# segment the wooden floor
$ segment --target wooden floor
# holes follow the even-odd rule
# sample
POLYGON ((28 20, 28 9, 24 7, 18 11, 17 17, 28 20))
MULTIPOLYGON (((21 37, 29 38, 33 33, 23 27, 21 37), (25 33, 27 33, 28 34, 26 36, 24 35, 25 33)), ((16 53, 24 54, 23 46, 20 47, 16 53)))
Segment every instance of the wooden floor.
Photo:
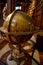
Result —
MULTIPOLYGON (((6 41, 2 41, 4 42, 0 43, 0 50, 1 50, 9 43, 6 41)), ((39 52, 40 58, 40 65, 43 65, 43 52, 39 52)), ((12 44, 9 44, 10 49, 14 49, 13 48, 12 44)), ((0 58, 0 60, 4 60, 2 59, 0 58)), ((31 64, 30 63, 30 65, 31 65, 31 64)))

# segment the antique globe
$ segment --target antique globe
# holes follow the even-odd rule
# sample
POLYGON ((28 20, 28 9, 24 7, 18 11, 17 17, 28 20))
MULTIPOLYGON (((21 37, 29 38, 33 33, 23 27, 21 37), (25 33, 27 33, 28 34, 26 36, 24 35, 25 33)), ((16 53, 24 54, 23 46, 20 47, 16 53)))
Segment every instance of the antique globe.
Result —
POLYGON ((34 23, 32 19, 25 13, 20 11, 16 11, 14 12, 13 12, 8 16, 4 22, 3 27, 4 33, 9 33, 7 34, 6 35, 7 40, 11 41, 11 43, 16 44, 14 43, 18 44, 16 43, 21 43, 31 37, 32 33, 28 33, 34 31, 35 27, 34 29, 34 23), (29 36, 28 37, 28 35, 29 35, 29 36))
MULTIPOLYGON (((17 62, 18 60, 18 59, 24 56, 24 53, 22 53, 21 48, 22 48, 21 45, 23 43, 30 39, 30 38, 33 34, 34 29, 35 31, 34 23, 31 17, 29 17, 26 13, 19 11, 15 11, 13 12, 8 16, 7 17, 3 24, 3 31, 4 29, 3 33, 4 32, 6 36, 6 39, 12 43, 13 44, 17 46, 16 49, 13 50, 12 57, 15 61, 15 58, 17 62), (13 55, 14 52, 15 55, 13 55)), ((18 64, 19 64, 19 63, 18 62, 18 64)))

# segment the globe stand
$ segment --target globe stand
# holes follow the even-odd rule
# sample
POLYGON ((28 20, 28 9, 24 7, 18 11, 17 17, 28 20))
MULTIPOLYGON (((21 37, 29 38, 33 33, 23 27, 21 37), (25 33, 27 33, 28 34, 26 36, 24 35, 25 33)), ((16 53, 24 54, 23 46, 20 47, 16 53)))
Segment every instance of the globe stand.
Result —
MULTIPOLYGON (((29 33, 29 37, 28 35, 23 35, 19 37, 19 35, 17 39, 16 37, 17 41, 17 44, 15 41, 14 45, 13 43, 11 44, 16 46, 16 48, 15 46, 11 53, 11 59, 15 61, 16 63, 17 61, 17 65, 19 65, 23 62, 21 61, 25 61, 25 53, 21 50, 23 49, 22 44, 29 40, 33 34, 34 33, 30 34, 29 33)), ((24 65, 24 64, 25 63, 21 64, 24 65)), ((10 38, 11 38, 11 37, 10 36, 10 38)))
POLYGON ((12 61, 14 61, 14 64, 13 65, 24 65, 24 62, 25 62, 25 57, 24 57, 24 53, 23 52, 20 52, 20 50, 17 47, 15 48, 11 51, 11 54, 9 54, 10 55, 10 57, 8 55, 7 60, 8 60, 7 63, 9 65, 10 63, 9 62, 12 62, 13 63, 12 61), (8 61, 10 61, 8 62, 8 61), (9 58, 8 58, 9 57, 9 58))
POLYGON ((16 63, 17 61, 17 65, 20 65, 21 62, 25 60, 24 55, 24 53, 20 51, 20 50, 16 48, 15 50, 14 48, 11 54, 11 59, 15 61, 16 63))

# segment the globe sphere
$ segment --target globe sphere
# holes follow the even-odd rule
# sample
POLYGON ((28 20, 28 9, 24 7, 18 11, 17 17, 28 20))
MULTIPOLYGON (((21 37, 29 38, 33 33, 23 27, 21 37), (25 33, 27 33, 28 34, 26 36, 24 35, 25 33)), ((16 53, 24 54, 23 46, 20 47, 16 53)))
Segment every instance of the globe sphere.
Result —
MULTIPOLYGON (((3 28, 5 31, 6 32, 10 33, 8 32, 12 33, 11 32, 14 34, 15 31, 15 33, 17 32, 21 33, 19 32, 31 32, 34 31, 34 23, 31 17, 29 17, 26 13, 19 11, 15 11, 13 12, 9 15, 7 17, 3 24, 3 28)), ((31 34, 28 35, 25 35, 26 34, 24 33, 24 35, 20 35, 22 34, 18 35, 14 35, 10 34, 5 33, 6 35, 7 40, 11 41, 11 43, 16 44, 14 43, 18 44, 16 43, 21 43, 29 38, 29 35, 31 36, 31 34)))

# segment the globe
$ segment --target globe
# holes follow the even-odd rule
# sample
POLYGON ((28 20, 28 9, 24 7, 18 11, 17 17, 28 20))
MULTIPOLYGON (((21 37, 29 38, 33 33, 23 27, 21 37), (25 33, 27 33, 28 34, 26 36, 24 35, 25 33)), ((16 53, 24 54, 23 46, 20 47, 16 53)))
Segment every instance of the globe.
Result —
MULTIPOLYGON (((22 43, 24 43, 25 44, 31 37, 34 34, 34 31, 36 32, 35 30, 37 29, 35 29, 34 22, 33 19, 31 17, 29 17, 30 16, 25 13, 25 12, 21 12, 21 11, 13 11, 11 14, 7 16, 7 18, 5 20, 3 24, 3 31, 5 33, 5 36, 6 36, 6 40, 8 40, 8 42, 12 43, 13 48, 11 52, 11 57, 9 59, 7 57, 8 61, 14 60, 14 62, 16 62, 16 65, 24 65, 25 64, 25 62, 23 64, 22 61, 27 61, 26 59, 27 59, 27 57, 28 56, 26 50, 22 47, 23 44, 22 43), (24 50, 25 50, 25 53, 24 50), (26 55, 27 55, 27 56, 26 55), (26 56, 26 57, 25 57, 26 56)), ((31 59, 28 57, 29 59, 31 59)), ((9 65, 8 62, 7 63, 9 65)), ((30 56, 30 55, 29 55, 30 56)), ((8 56, 9 57, 9 56, 8 56)), ((12 62, 13 63, 13 62, 12 62)), ((27 65, 27 64, 26 65, 27 65)))
POLYGON ((25 13, 20 11, 13 11, 10 15, 9 14, 3 24, 3 29, 6 30, 4 31, 9 33, 10 34, 5 33, 6 35, 7 40, 8 40, 12 43, 14 44, 17 43, 15 44, 20 43, 24 42, 24 41, 29 39, 32 35, 32 34, 28 32, 30 32, 34 31, 35 27, 34 29, 34 23, 31 17, 28 17, 30 16, 25 13), (25 34, 28 33, 29 33, 30 34, 25 34), (12 33, 12 34, 11 35, 11 33, 12 33), (14 35, 14 33, 15 33, 15 34, 14 35), (20 35, 20 33, 21 33, 21 34, 20 35))

